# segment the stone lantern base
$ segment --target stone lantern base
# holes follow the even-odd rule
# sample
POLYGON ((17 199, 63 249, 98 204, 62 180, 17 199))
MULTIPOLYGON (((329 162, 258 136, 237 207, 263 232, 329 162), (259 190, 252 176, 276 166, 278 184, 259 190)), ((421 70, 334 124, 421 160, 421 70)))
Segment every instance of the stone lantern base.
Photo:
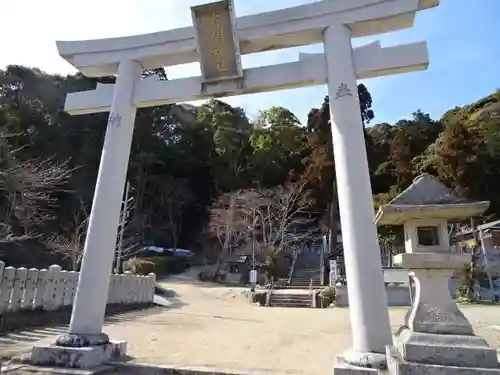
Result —
POLYGON ((413 305, 406 317, 405 325, 398 330, 395 337, 394 346, 387 346, 387 360, 389 373, 401 375, 427 375, 431 374, 450 375, 500 374, 500 370, 496 350, 490 347, 483 338, 475 335, 471 325, 452 299, 448 287, 448 281, 455 270, 463 268, 470 260, 470 255, 457 253, 405 253, 397 256, 395 260, 397 264, 409 270, 410 274, 414 280, 416 289, 413 305))

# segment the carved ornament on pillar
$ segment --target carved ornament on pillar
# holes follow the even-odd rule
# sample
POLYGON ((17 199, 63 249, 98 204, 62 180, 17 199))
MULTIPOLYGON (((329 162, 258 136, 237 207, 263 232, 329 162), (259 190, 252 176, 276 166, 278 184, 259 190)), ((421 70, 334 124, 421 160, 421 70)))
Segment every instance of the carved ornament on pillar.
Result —
POLYGON ((347 97, 352 97, 353 95, 351 90, 348 86, 347 84, 342 82, 338 87, 335 96, 335 100, 342 100, 346 98, 347 97))

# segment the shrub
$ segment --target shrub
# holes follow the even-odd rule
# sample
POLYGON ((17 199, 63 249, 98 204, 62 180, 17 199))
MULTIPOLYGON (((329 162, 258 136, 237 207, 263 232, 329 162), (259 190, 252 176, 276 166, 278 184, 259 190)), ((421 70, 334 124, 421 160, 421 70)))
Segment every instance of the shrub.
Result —
POLYGON ((273 283, 278 279, 279 275, 279 270, 277 262, 278 254, 279 254, 276 248, 271 248, 264 249, 264 258, 263 267, 266 278, 268 283, 273 283))
POLYGON ((142 275, 147 275, 155 272, 155 263, 150 261, 134 257, 124 262, 123 267, 125 271, 129 271, 135 274, 142 275))
POLYGON ((459 272, 459 275, 457 287, 457 295, 460 299, 467 300, 471 302, 475 299, 474 290, 474 286, 478 285, 482 287, 486 287, 489 286, 489 282, 487 274, 483 271, 479 265, 476 264, 475 263, 471 269, 471 265, 464 266, 464 269, 459 272))
POLYGON ((188 262, 185 257, 171 256, 153 256, 155 257, 139 258, 143 260, 154 263, 155 267, 155 271, 157 275, 177 274, 182 272, 189 267, 188 262))
POLYGON ((256 292, 252 293, 252 303, 258 303, 262 306, 265 306, 266 304, 266 297, 267 293, 265 292, 256 292))
POLYGON ((335 302, 336 295, 336 291, 335 286, 329 286, 324 288, 319 292, 319 296, 321 300, 324 307, 328 307, 330 305, 335 302))

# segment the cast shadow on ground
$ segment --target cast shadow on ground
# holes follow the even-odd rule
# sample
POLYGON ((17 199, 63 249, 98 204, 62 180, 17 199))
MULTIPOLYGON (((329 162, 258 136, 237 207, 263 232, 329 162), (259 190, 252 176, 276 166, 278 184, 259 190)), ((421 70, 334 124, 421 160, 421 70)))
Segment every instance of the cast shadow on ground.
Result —
POLYGON ((199 280, 197 276, 180 274, 178 275, 165 276, 157 280, 157 287, 161 285, 161 283, 174 284, 178 284, 191 285, 196 286, 202 288, 221 288, 228 287, 241 288, 241 286, 237 286, 221 282, 210 281, 208 280, 203 281, 199 280))
POLYGON ((156 306, 160 306, 169 309, 173 309, 180 308, 188 304, 184 302, 179 298, 181 296, 173 290, 165 288, 161 285, 155 285, 155 293, 154 302, 156 306))
MULTIPOLYGON (((17 355, 28 353, 31 349, 31 344, 41 341, 51 342, 47 339, 51 337, 56 337, 61 334, 67 332, 68 324, 59 324, 43 327, 36 327, 12 331, 4 334, 0 335, 0 360, 7 360, 17 355)), ((127 322, 158 314, 165 311, 166 307, 156 305, 146 309, 126 312, 111 316, 106 316, 104 323, 104 327, 121 322, 127 322)))

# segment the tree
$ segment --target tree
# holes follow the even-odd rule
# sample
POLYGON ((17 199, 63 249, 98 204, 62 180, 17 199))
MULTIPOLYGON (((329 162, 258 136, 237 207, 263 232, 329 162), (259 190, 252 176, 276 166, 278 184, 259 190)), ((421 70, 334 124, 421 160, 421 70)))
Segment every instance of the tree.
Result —
MULTIPOLYGON (((330 118, 329 98, 325 97, 322 105, 320 109, 313 108, 308 114, 307 131, 308 129, 307 139, 309 154, 303 158, 305 164, 305 168, 302 176, 302 180, 307 182, 307 189, 311 192, 311 197, 315 203, 315 210, 318 212, 321 225, 326 232, 332 230, 333 234, 331 237, 330 250, 335 251, 337 247, 335 228, 332 228, 338 219, 338 206, 335 179, 334 158, 330 118)), ((358 95, 360 103, 360 110, 363 123, 365 125, 371 122, 374 117, 374 113, 371 108, 372 104, 372 97, 364 84, 358 84, 358 95)), ((368 146, 372 143, 367 141, 367 152, 370 162, 373 152, 368 146)), ((369 135, 365 133, 365 139, 369 139, 369 135)))
POLYGON ((8 136, 4 134, 0 142, 0 197, 2 204, 1 218, 2 222, 2 236, 1 240, 11 242, 16 240, 31 238, 40 235, 41 228, 47 223, 56 219, 55 212, 55 207, 57 203, 57 194, 64 191, 64 187, 72 172, 68 167, 68 162, 58 163, 50 159, 42 160, 33 159, 21 160, 15 156, 21 150, 10 151, 7 142, 8 136))
POLYGON ((170 238, 170 245, 173 249, 178 248, 179 242, 179 238, 182 233, 185 216, 190 204, 192 204, 194 197, 188 185, 188 181, 184 179, 175 179, 169 178, 162 184, 162 188, 159 192, 160 196, 160 204, 165 208, 164 222, 170 238))
MULTIPOLYGON (((382 256, 383 255, 388 255, 389 266, 392 266, 392 262, 393 256, 399 254, 404 245, 404 229, 402 226, 382 225, 378 227, 378 237, 382 256)), ((380 207, 388 203, 403 191, 399 186, 395 185, 386 193, 380 193, 374 196, 374 211, 377 212, 380 207)))
POLYGON ((301 232, 297 230, 297 224, 301 219, 308 218, 313 214, 311 201, 305 193, 304 184, 290 184, 283 186, 279 186, 272 189, 265 189, 249 191, 244 191, 239 194, 240 200, 239 209, 245 214, 241 215, 249 218, 253 225, 247 225, 246 227, 257 232, 257 237, 262 244, 261 248, 268 249, 273 248, 280 252, 289 245, 300 242, 309 237, 312 231, 301 232))
POLYGON ((216 278, 223 259, 228 257, 232 252, 235 247, 242 245, 242 242, 248 238, 247 224, 244 220, 245 216, 238 203, 241 191, 234 191, 236 192, 227 193, 219 197, 210 210, 210 217, 208 223, 207 234, 218 239, 220 247, 214 272, 212 277, 216 278))
MULTIPOLYGON (((218 206, 219 200, 224 200, 225 217, 221 228, 222 248, 226 238, 225 254, 251 240, 252 217, 240 209, 228 231, 222 230, 230 221, 227 216, 232 194, 238 206, 244 206, 240 193, 250 191, 268 196, 290 184, 300 186, 309 199, 311 228, 320 228, 325 234, 338 220, 335 173, 328 97, 320 106, 309 111, 307 123, 301 126, 297 115, 282 107, 263 107, 255 120, 249 119, 243 110, 216 99, 201 106, 178 104, 138 109, 127 177, 133 187, 134 209, 126 228, 124 242, 126 248, 150 245, 179 247, 205 251, 199 243, 218 206), (175 188, 180 180, 180 192, 175 188)), ((106 84, 114 83, 116 77, 87 78, 80 74, 64 76, 46 74, 40 70, 18 66, 9 66, 0 72, 0 255, 11 264, 40 268, 72 258, 54 250, 46 242, 52 236, 66 236, 70 240, 78 226, 73 218, 83 204, 87 211, 91 206, 107 121, 107 113, 71 116, 63 112, 66 93, 95 89, 97 83, 106 84)), ((405 187, 413 177, 423 172, 435 174, 444 182, 469 198, 492 201, 484 220, 500 219, 500 197, 497 193, 500 180, 500 91, 469 104, 451 109, 437 121, 420 109, 394 124, 377 124, 364 130, 373 193, 377 200, 405 187)), ((361 116, 365 125, 373 123, 372 100, 365 86, 360 85, 358 89, 361 116)), ((163 69, 143 71, 143 78, 165 80, 168 76, 163 69)), ((380 227, 381 240, 396 241, 392 234, 380 227)), ((329 246, 336 250, 334 235, 329 246)), ((287 232, 296 231, 293 223, 287 232)))
POLYGON ((306 141, 306 134, 304 129, 295 115, 287 109, 282 107, 272 107, 269 109, 261 112, 253 124, 254 128, 250 138, 250 145, 252 150, 252 154, 249 160, 254 185, 262 187, 272 187, 296 180, 301 175, 304 168, 302 160, 308 153, 306 141))
POLYGON ((437 172, 439 176, 443 181, 451 186, 462 196, 471 196, 476 191, 470 182, 477 181, 476 178, 480 176, 482 167, 478 163, 478 155, 474 152, 474 148, 472 136, 468 130, 460 123, 454 123, 446 126, 437 143, 433 161, 437 172))
POLYGON ((210 102, 201 106, 197 111, 197 117, 198 125, 205 127, 212 134, 214 143, 214 151, 211 165, 214 175, 215 185, 219 194, 234 190, 246 184, 248 171, 247 158, 249 151, 249 137, 251 133, 252 127, 243 109, 239 108, 234 108, 223 102, 216 100, 211 100, 210 102))
POLYGON ((86 207, 84 202, 80 200, 80 206, 77 211, 73 213, 73 219, 69 227, 64 228, 65 232, 58 235, 51 235, 46 241, 47 246, 54 252, 61 254, 64 259, 70 259, 71 270, 77 271, 83 256, 84 243, 87 230, 90 213, 90 209, 86 207))
POLYGON ((394 175, 396 178, 396 182, 398 186, 404 189, 411 184, 413 176, 413 168, 412 161, 413 155, 410 142, 404 128, 399 128, 394 137, 390 149, 390 161, 392 165, 394 175))

